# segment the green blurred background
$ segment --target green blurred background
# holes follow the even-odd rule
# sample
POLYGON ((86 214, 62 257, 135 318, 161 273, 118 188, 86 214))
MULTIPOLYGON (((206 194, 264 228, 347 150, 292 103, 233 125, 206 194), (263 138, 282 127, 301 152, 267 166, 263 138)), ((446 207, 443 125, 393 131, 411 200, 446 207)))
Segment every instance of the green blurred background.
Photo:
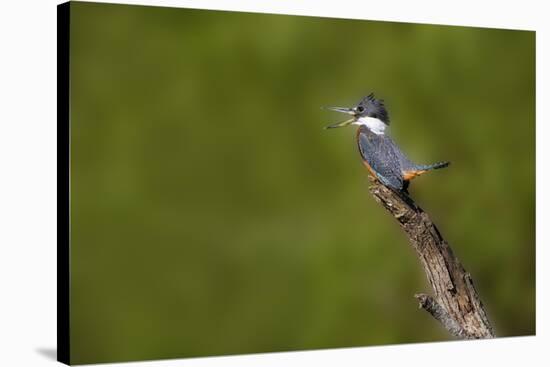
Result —
POLYGON ((121 5, 78 3, 71 4, 71 181, 72 238, 71 253, 71 349, 73 363, 83 363, 451 340, 447 333, 426 313, 418 308, 413 293, 432 291, 411 247, 393 219, 369 196, 367 174, 359 159, 353 128, 325 131, 322 127, 343 117, 320 106, 351 105, 372 91, 386 100, 392 121, 391 134, 413 160, 424 163, 450 159, 452 166, 419 178, 411 184, 411 194, 432 216, 475 282, 499 337, 535 334, 535 32, 121 5))

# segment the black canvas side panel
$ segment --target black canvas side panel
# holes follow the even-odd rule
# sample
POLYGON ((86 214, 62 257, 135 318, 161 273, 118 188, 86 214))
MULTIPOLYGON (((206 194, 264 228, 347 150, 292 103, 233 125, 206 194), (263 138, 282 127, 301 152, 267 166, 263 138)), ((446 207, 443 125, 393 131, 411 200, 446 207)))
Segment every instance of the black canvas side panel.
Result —
POLYGON ((69 54, 70 38, 70 3, 66 2, 57 6, 57 140, 57 253, 57 360, 70 365, 70 248, 69 165, 70 141, 70 88, 69 54))

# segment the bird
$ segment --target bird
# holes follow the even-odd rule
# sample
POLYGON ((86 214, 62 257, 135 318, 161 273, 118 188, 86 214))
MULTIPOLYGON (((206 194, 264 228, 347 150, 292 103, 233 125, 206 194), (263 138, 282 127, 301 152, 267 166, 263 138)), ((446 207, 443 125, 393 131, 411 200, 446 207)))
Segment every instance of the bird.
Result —
POLYGON ((375 97, 373 93, 362 98, 356 106, 351 108, 339 107, 328 107, 328 109, 338 112, 352 115, 351 119, 326 126, 326 129, 338 128, 357 124, 356 140, 363 163, 371 175, 385 186, 399 193, 408 195, 408 189, 411 180, 429 171, 446 167, 450 164, 449 160, 431 164, 417 164, 411 161, 401 150, 386 132, 387 128, 390 124, 390 120, 388 111, 383 100, 375 97))

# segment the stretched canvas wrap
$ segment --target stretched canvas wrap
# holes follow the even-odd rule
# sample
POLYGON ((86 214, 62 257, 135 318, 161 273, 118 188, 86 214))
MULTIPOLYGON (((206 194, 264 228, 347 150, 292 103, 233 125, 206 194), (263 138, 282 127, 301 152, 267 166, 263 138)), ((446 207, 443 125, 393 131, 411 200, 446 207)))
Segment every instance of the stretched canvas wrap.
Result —
MULTIPOLYGON (((58 358, 67 365, 443 341, 477 337, 534 335, 535 331, 535 32, 528 31, 144 6, 72 2, 58 6, 58 83, 59 139, 58 358), (450 166, 418 176, 406 190, 393 190, 380 164, 389 164, 379 150, 358 150, 357 122, 376 139, 389 137, 415 163, 451 162, 450 166), (416 224, 394 206, 407 196, 429 214, 416 224), (382 104, 389 117, 389 126, 380 111, 359 116, 358 102, 370 94, 373 105, 382 104), (438 262, 422 256, 429 246, 442 250, 438 262), (351 117, 349 128, 323 129, 351 117), (351 107, 350 117, 323 107, 351 107), (481 327, 487 334, 475 335, 469 324, 481 327), (442 273, 429 273, 436 266, 442 273)), ((403 170, 397 180, 406 180, 403 170)))

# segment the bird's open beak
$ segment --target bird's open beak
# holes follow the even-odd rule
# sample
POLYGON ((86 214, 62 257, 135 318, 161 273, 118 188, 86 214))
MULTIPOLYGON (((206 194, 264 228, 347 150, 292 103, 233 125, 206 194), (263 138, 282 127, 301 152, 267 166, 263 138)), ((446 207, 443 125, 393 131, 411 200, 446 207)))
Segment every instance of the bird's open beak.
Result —
POLYGON ((354 108, 338 107, 327 107, 327 109, 338 112, 354 115, 356 111, 355 110, 354 108))
POLYGON ((325 129, 330 129, 335 128, 344 127, 349 125, 355 121, 355 118, 354 118, 341 122, 337 123, 326 126, 325 129))
MULTIPOLYGON (((325 129, 329 129, 343 127, 347 126, 354 122, 356 120, 355 117, 348 120, 326 126, 325 129)), ((355 115, 356 112, 354 108, 334 107, 328 107, 328 109, 338 112, 344 113, 352 115, 355 115)))

